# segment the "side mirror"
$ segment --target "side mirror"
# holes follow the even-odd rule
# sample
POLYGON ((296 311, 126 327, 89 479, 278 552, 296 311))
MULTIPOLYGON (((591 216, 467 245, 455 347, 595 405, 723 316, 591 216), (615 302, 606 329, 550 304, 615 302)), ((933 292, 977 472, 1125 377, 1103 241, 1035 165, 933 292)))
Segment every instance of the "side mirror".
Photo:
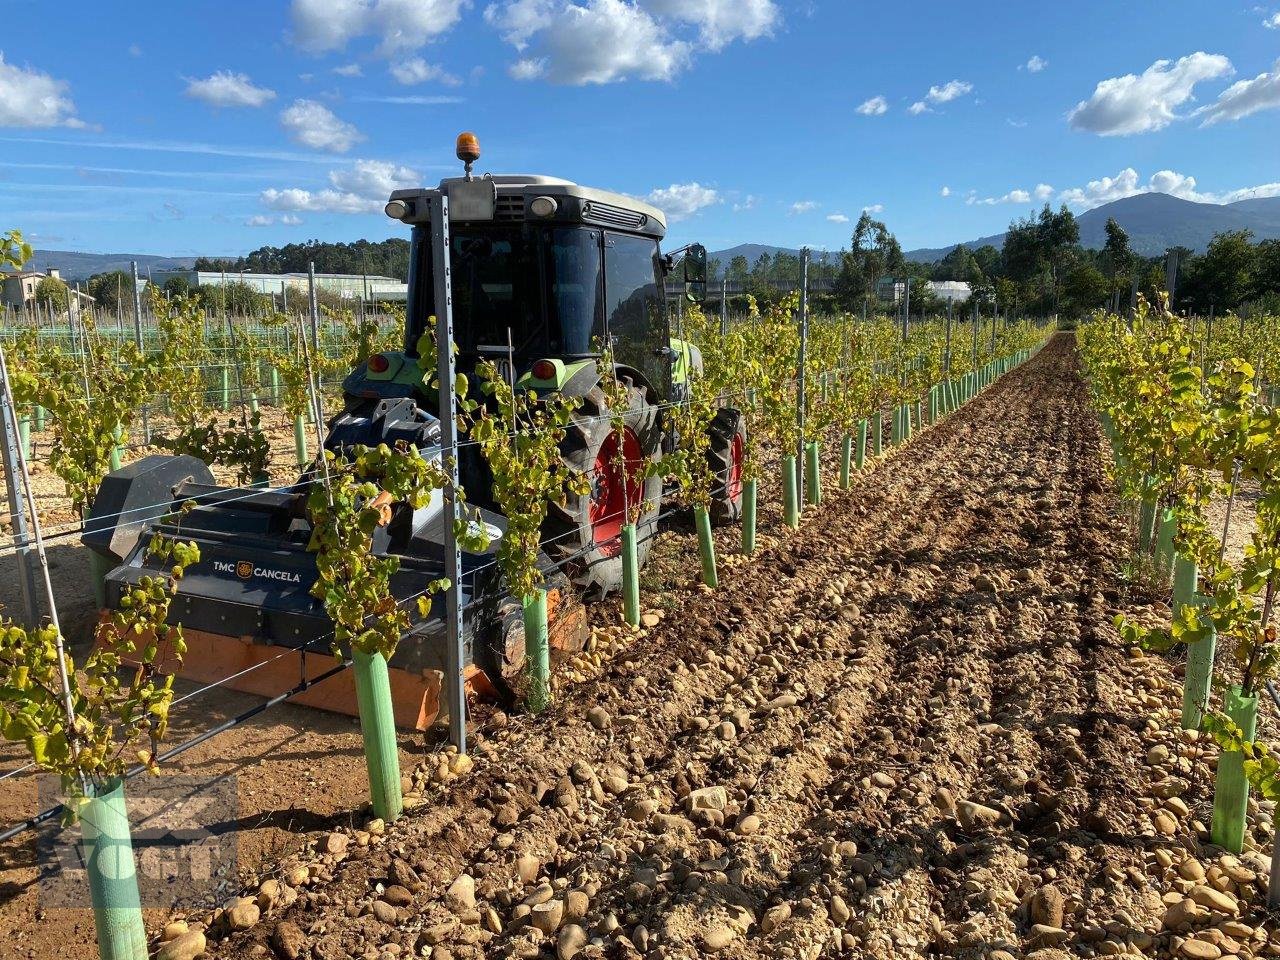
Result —
POLYGON ((684 273, 686 298, 693 303, 702 303, 706 297, 707 271, 707 252, 705 246, 698 244, 688 246, 684 259, 684 273))

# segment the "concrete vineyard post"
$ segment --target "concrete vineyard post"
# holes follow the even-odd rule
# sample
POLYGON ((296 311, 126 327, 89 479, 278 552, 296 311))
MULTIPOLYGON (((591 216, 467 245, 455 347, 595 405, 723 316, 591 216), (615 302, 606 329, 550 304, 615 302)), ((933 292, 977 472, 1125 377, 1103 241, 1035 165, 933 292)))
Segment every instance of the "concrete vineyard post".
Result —
POLYGON ((398 752, 387 662, 382 654, 368 654, 353 649, 352 655, 358 711, 365 753, 372 807, 375 816, 388 822, 395 820, 403 810, 398 752))
POLYGON ((806 444, 805 481, 806 505, 819 506, 822 500, 820 473, 820 447, 817 441, 811 441, 806 444))
POLYGON ((532 596, 523 599, 523 621, 528 669, 528 683, 527 704, 531 712, 540 713, 550 705, 550 671, 547 614, 547 598, 545 590, 538 589, 532 596))
POLYGON ((80 806, 80 820, 84 849, 86 873, 92 902, 100 957, 104 960, 146 960, 148 953, 146 933, 141 910, 136 867, 122 781, 116 780, 92 792, 80 806))
POLYGON ((31 422, 29 418, 25 417, 18 420, 18 426, 19 440, 21 444, 24 457, 30 460, 32 451, 31 442, 31 422))
POLYGON ((858 430, 855 453, 855 465, 858 470, 863 470, 866 461, 868 433, 868 420, 864 418, 858 421, 858 430))
POLYGON ((782 466, 783 478, 783 491, 784 519, 787 526, 796 530, 799 526, 799 507, 797 498, 796 465, 795 456, 788 455, 783 458, 782 466))
POLYGON ((744 482, 743 489, 742 528, 742 550, 745 555, 752 555, 755 551, 757 494, 757 482, 754 478, 744 482))
MULTIPOLYGON (((1219 757, 1216 775, 1210 840, 1232 854, 1242 853, 1249 787, 1244 770, 1244 755, 1238 751, 1224 750, 1219 757)), ((1245 741, 1252 741, 1256 735, 1258 701, 1256 696, 1243 697, 1239 688, 1233 686, 1224 696, 1225 713, 1240 727, 1245 741)))
POLYGON ((623 609, 625 622, 633 628, 639 627, 640 619, 639 585, 636 528, 632 522, 623 525, 621 532, 622 544, 623 578, 623 609))
POLYGON ((849 490, 851 479, 853 452, 853 437, 846 433, 842 439, 841 451, 840 490, 849 490))
POLYGON ((705 505, 697 505, 694 512, 698 538, 703 583, 712 589, 718 587, 714 541, 713 542, 709 513, 705 505))

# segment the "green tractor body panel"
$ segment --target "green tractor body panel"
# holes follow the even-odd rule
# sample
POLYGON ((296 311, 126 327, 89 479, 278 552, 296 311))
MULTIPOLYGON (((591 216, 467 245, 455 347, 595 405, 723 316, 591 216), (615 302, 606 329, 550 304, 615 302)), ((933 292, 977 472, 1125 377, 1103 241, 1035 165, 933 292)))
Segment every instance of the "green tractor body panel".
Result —
POLYGON ((589 368, 594 371, 595 363, 591 360, 572 361, 568 362, 555 358, 547 358, 547 362, 551 363, 555 369, 555 373, 552 378, 546 379, 535 377, 532 370, 523 374, 516 382, 517 387, 529 389, 562 391, 570 381, 575 379, 580 373, 589 368))

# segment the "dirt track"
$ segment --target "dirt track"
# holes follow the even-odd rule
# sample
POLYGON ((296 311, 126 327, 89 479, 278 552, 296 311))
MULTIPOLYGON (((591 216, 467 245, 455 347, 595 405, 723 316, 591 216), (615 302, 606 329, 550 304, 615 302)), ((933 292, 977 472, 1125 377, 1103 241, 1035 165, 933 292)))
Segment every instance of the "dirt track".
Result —
MULTIPOLYGON (((1043 353, 825 504, 748 564, 726 563, 719 592, 696 589, 687 555, 658 558, 669 595, 654 600, 672 611, 644 642, 609 659, 599 677, 566 690, 543 718, 517 718, 486 731, 471 772, 427 792, 424 803, 383 836, 315 834, 315 848, 285 859, 276 876, 295 883, 258 898, 269 911, 252 929, 209 944, 215 956, 393 957, 570 956, 587 940, 582 956, 730 957, 917 956, 991 957, 1185 953, 1180 932, 1164 929, 1167 893, 1197 886, 1176 873, 1189 851, 1209 862, 1194 838, 1208 815, 1204 778, 1211 753, 1174 735, 1172 665, 1122 650, 1109 623, 1121 602, 1116 576, 1125 547, 1103 474, 1098 429, 1087 408, 1070 339, 1060 335, 1043 353), (532 929, 557 911, 564 914, 558 935, 532 929)), ((1214 914, 1215 952, 1271 952, 1267 928, 1214 914)), ((1249 898, 1254 882, 1242 874, 1216 886, 1249 898)))

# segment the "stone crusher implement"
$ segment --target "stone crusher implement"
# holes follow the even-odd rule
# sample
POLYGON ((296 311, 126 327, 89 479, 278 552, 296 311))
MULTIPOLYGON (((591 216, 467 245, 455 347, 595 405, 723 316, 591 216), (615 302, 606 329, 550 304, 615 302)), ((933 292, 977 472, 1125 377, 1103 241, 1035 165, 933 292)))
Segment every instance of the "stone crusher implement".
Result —
MULTIPOLYGON (((702 358, 696 346, 672 336, 663 284, 677 257, 659 251, 666 224, 662 212, 641 201, 559 179, 530 175, 472 176, 479 149, 472 134, 461 135, 456 148, 466 174, 430 188, 395 191, 386 206, 387 215, 412 229, 403 349, 373 354, 343 381, 344 409, 328 422, 327 450, 401 443, 440 458, 439 398, 419 362, 418 346, 437 313, 435 271, 447 264, 458 372, 470 376, 486 360, 522 388, 582 399, 560 450, 567 463, 591 478, 591 491, 551 507, 542 532, 553 647, 574 651, 585 641, 585 618, 578 596, 614 591, 622 580, 621 527, 637 506, 638 561, 644 563, 668 493, 651 464, 676 445, 671 407, 685 400, 702 358), (626 389, 621 432, 610 429, 610 409, 599 366, 603 343, 611 347, 614 379, 626 389), (447 199, 448 223, 431 223, 447 199)), ((331 623, 309 591, 316 575, 304 506, 309 480, 282 491, 218 488, 203 461, 155 455, 105 478, 82 538, 106 563, 106 606, 117 606, 123 586, 147 570, 146 544, 159 532, 197 541, 202 559, 187 569, 169 616, 184 626, 190 646, 180 672, 187 677, 273 697, 330 668, 331 623), (173 510, 184 501, 194 505, 176 521, 173 510)), ((458 456, 460 483, 492 535, 488 553, 462 556, 463 629, 471 688, 508 699, 518 686, 525 661, 521 605, 507 594, 493 558, 506 523, 492 498, 492 477, 476 445, 463 443, 458 456)), ((397 723, 421 728, 435 718, 444 652, 441 613, 435 606, 401 643, 390 664, 397 723)), ((374 549, 402 559, 393 592, 403 602, 443 575, 444 509, 439 497, 417 512, 396 504, 391 524, 378 531, 374 549)), ((737 519, 741 510, 744 417, 725 405, 710 426, 709 464, 716 478, 710 514, 718 523, 737 519)), ((297 696, 297 701, 354 714, 355 700, 351 676, 342 674, 297 696)), ((706 250, 696 244, 682 251, 686 296, 696 303, 706 291, 706 250)))

